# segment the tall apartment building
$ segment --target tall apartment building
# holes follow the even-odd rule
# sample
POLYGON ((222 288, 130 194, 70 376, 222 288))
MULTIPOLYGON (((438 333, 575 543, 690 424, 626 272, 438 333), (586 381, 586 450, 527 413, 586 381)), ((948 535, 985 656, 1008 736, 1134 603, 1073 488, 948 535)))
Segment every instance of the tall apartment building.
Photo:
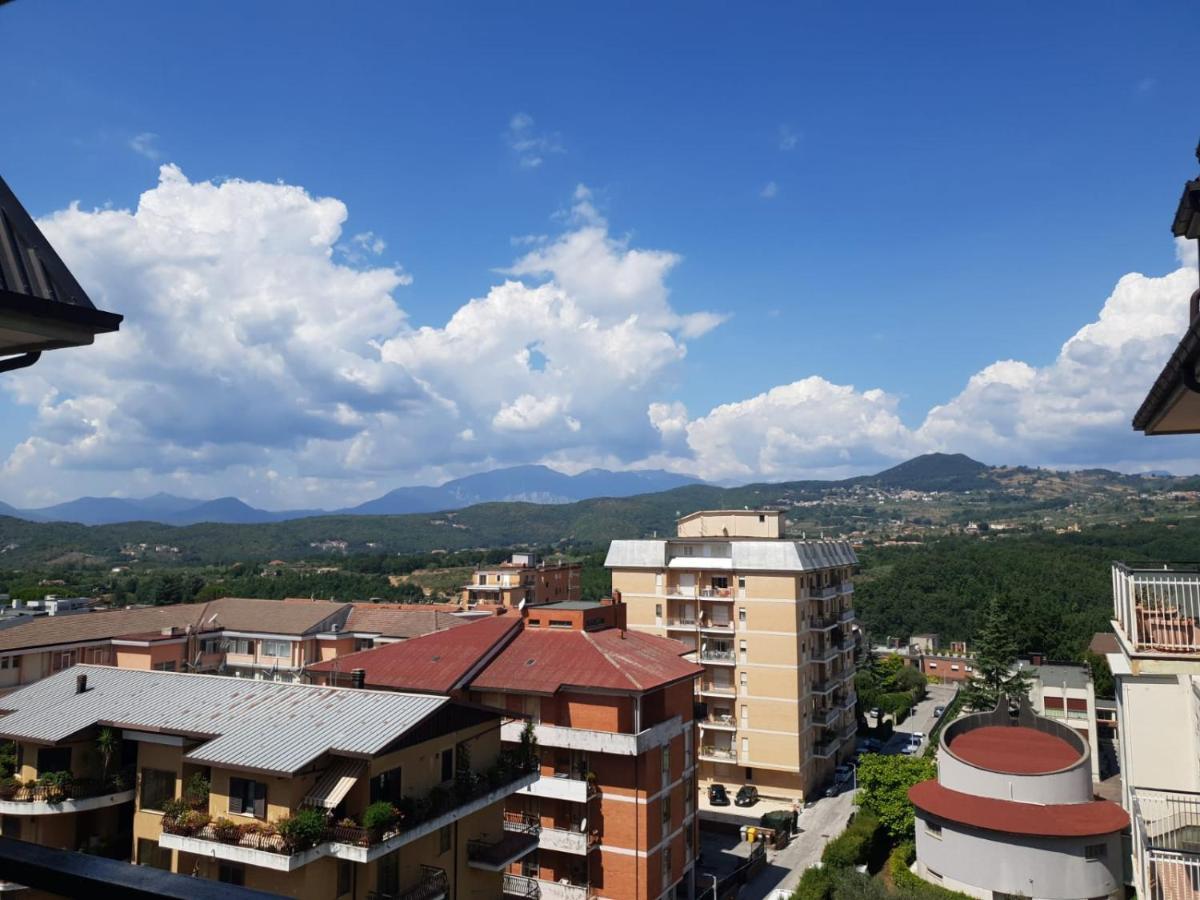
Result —
POLYGON ((473 574, 471 582, 462 588, 461 601, 463 608, 495 606, 514 609, 526 606, 557 602, 569 602, 581 599, 581 581, 582 565, 578 563, 550 563, 539 561, 531 553, 516 553, 508 561, 492 566, 479 566, 473 574))
POLYGON ((486 619, 450 633, 424 636, 397 647, 384 647, 315 666, 312 674, 387 690, 444 692, 492 708, 508 709, 515 715, 501 730, 506 746, 519 747, 525 721, 532 720, 541 760, 541 779, 506 800, 506 828, 537 836, 537 848, 511 867, 504 880, 505 895, 553 900, 656 900, 663 897, 692 897, 698 840, 696 810, 696 737, 693 716, 694 685, 702 668, 681 658, 687 649, 677 642, 626 630, 622 603, 553 603, 486 619))
POLYGON ((22 778, 45 781, 36 797, 6 790, 0 799, 3 835, 72 850, 99 834, 124 845, 112 853, 139 864, 298 898, 426 900, 443 896, 492 900, 501 894, 504 867, 529 851, 534 839, 503 829, 504 798, 538 780, 528 760, 501 752, 501 714, 436 695, 417 695, 81 665, 0 697, 0 737, 17 742, 22 778), (104 731, 117 738, 117 756, 105 766, 100 738, 104 731))
POLYGON ((845 540, 786 540, 782 514, 774 510, 701 511, 679 519, 677 538, 613 541, 606 559, 615 593, 627 604, 629 629, 676 639, 688 646, 704 669, 697 692, 707 711, 700 723, 699 776, 702 783, 753 784, 764 794, 800 798, 817 789, 853 750, 856 731, 854 678, 855 626, 851 578, 858 560, 845 540))
POLYGON ((286 682, 300 680, 307 665, 354 651, 432 631, 464 625, 464 620, 446 611, 381 604, 349 604, 299 599, 281 601, 224 597, 207 603, 135 608, 35 618, 16 627, 0 630, 0 689, 30 683, 79 663, 169 671, 209 672, 241 677, 286 682))

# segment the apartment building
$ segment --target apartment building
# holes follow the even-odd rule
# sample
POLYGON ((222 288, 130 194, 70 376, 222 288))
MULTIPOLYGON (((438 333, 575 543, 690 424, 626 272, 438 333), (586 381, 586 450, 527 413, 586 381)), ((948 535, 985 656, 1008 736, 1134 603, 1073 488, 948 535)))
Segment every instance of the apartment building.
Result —
POLYGON ((481 566, 473 573, 471 582, 462 588, 461 602, 464 609, 492 606, 515 609, 526 606, 557 602, 578 601, 581 597, 581 582, 582 564, 540 561, 531 553, 516 553, 508 561, 492 566, 481 566))
POLYGON ((702 667, 681 658, 688 650, 677 642, 625 629, 625 605, 611 602, 552 603, 483 620, 447 634, 430 634, 397 647, 385 647, 314 666, 312 675, 389 690, 441 692, 514 713, 501 732, 506 746, 519 747, 526 717, 532 721, 541 761, 541 779, 507 799, 506 826, 515 833, 536 834, 538 846, 505 874, 505 895, 560 900, 606 897, 615 900, 692 896, 698 841, 696 811, 696 738, 693 716, 694 686, 702 667))
POLYGON ((201 604, 183 604, 39 617, 14 628, 0 630, 0 689, 31 683, 79 663, 169 671, 210 672, 247 678, 288 682, 300 680, 306 665, 380 643, 403 640, 426 630, 462 626, 463 621, 445 611, 404 608, 390 609, 385 604, 346 604, 321 601, 224 598, 201 604))
POLYGON ((503 868, 530 850, 533 838, 504 831, 504 798, 539 780, 529 761, 501 748, 501 713, 435 696, 232 679, 213 676, 80 665, 0 698, 0 737, 18 742, 22 777, 48 783, 106 783, 107 790, 80 796, 0 799, 3 832, 50 846, 75 849, 85 835, 106 834, 126 842, 124 857, 140 864, 299 898, 389 898, 411 900, 447 897, 491 899, 500 896, 503 868), (108 763, 110 771, 126 766, 127 780, 113 783, 99 752, 104 732, 119 741, 119 759, 108 763))
POLYGON ((704 669, 696 692, 706 711, 700 722, 699 776, 701 783, 753 784, 765 795, 802 799, 827 781, 836 765, 853 751, 857 727, 853 678, 857 638, 851 578, 858 561, 849 543, 841 540, 792 540, 783 537, 786 522, 776 510, 700 511, 679 519, 677 538, 612 541, 607 558, 614 592, 627 604, 629 629, 683 641, 704 669))
POLYGON ((1086 666, 1066 664, 1046 664, 1037 656, 1025 668, 1030 676, 1030 702, 1035 714, 1058 720, 1075 730, 1088 744, 1092 778, 1098 782, 1102 776, 1102 755, 1100 746, 1095 691, 1090 671, 1086 666))
POLYGON ((936 778, 912 786, 908 795, 915 808, 917 874, 929 882, 984 900, 1007 900, 1012 897, 1121 899, 1125 896, 1122 836, 1130 818, 1117 803, 1094 799, 1089 745, 1082 735, 1062 722, 1038 716, 1027 702, 1012 710, 1006 698, 993 711, 965 716, 946 726, 939 741, 936 778))

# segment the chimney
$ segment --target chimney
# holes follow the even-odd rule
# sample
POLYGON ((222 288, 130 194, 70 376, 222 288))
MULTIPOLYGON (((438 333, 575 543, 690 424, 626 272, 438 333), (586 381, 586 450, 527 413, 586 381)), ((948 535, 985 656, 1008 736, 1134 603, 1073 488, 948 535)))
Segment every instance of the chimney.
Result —
POLYGON ((365 670, 361 668, 356 668, 351 671, 351 685, 353 688, 362 689, 365 687, 365 670))
POLYGON ((87 690, 87 674, 79 674, 76 678, 76 694, 84 694, 87 690))

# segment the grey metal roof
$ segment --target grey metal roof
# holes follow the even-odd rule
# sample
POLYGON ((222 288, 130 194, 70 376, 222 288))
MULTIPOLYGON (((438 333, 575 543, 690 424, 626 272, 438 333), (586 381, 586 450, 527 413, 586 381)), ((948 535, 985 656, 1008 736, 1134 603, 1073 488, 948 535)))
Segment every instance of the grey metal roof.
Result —
POLYGON ((11 711, 0 719, 0 736, 51 744, 96 724, 209 739, 186 755, 189 760, 206 764, 291 774, 325 753, 359 756, 373 756, 449 700, 445 697, 259 681, 220 676, 123 669, 113 667, 82 665, 68 669, 0 698, 0 710, 11 711), (76 675, 87 675, 88 691, 76 693, 76 675))
POLYGON ((1037 679, 1045 686, 1085 690, 1091 681, 1090 671, 1084 666, 1045 664, 1040 666, 1029 666, 1028 670, 1033 678, 1037 679))
MULTIPOLYGON (((730 568, 739 571, 803 572, 858 564, 857 556, 848 541, 842 540, 739 540, 730 542, 730 557, 676 557, 669 562, 671 568, 730 568)), ((662 568, 667 565, 667 540, 620 540, 611 543, 605 565, 614 568, 662 568)))

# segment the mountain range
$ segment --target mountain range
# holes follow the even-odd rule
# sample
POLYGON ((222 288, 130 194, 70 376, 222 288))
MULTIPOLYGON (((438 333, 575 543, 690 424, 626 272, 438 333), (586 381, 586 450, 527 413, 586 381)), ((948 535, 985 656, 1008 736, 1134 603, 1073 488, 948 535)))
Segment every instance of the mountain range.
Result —
POLYGON ((100 525, 142 521, 181 526, 203 523, 228 524, 260 524, 327 515, 393 515, 454 510, 486 502, 527 502, 543 504, 561 504, 599 497, 624 497, 667 490, 689 484, 699 483, 698 479, 661 470, 613 471, 595 468, 570 476, 540 464, 499 469, 452 480, 438 486, 402 487, 356 506, 334 510, 304 509, 273 511, 256 508, 235 497, 201 500, 160 493, 143 498, 85 497, 42 508, 20 509, 0 501, 0 514, 37 522, 70 522, 87 525, 100 525))

